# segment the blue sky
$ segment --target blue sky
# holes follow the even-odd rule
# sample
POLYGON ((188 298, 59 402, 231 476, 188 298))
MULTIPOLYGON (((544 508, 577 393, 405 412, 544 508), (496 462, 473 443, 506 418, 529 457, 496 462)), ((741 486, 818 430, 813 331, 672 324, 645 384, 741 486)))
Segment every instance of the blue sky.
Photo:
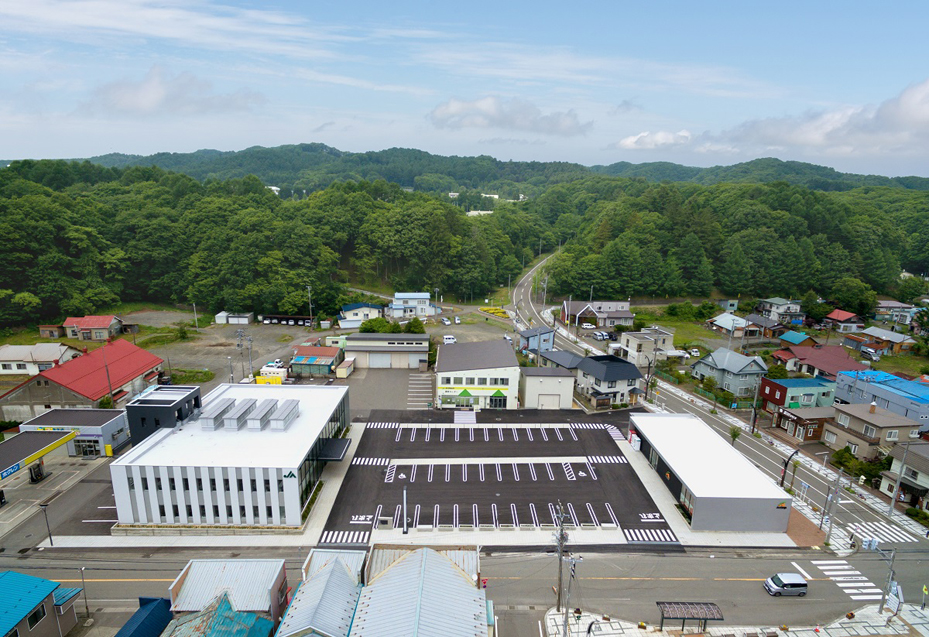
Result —
POLYGON ((0 158, 82 157, 114 152, 145 154, 317 142, 354 152, 406 146, 444 155, 489 155, 506 160, 573 161, 587 165, 660 160, 707 167, 769 156, 823 164, 850 172, 929 176, 929 57, 925 43, 929 6, 926 2, 866 3, 624 2, 553 3, 549 2, 218 2, 204 0, 5 0, 0 3, 0 158))

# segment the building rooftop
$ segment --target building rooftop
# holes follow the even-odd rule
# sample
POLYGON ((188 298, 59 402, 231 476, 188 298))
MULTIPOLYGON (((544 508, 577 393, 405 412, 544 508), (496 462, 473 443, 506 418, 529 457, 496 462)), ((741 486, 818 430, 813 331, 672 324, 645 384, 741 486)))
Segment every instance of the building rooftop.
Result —
POLYGON ((797 303, 797 301, 790 301, 781 297, 772 297, 770 298, 762 299, 762 301, 774 305, 785 305, 791 303, 797 303))
POLYGON ((814 388, 834 386, 836 382, 818 377, 815 378, 774 379, 768 378, 768 382, 779 385, 786 388, 814 388))
POLYGON ((530 337, 554 332, 554 328, 546 326, 538 326, 536 327, 519 332, 520 336, 526 338, 530 338, 530 337))
POLYGON ((114 637, 159 637, 173 617, 170 611, 170 599, 158 598, 139 597, 139 608, 127 622, 121 627, 114 637))
POLYGON ((60 440, 67 436, 74 436, 71 432, 52 431, 48 432, 42 431, 25 432, 9 437, 0 443, 0 471, 4 471, 28 458, 47 450, 53 449, 60 440))
POLYGON ((854 313, 838 309, 835 309, 824 318, 840 322, 847 321, 854 319, 861 319, 854 313))
POLYGON ((873 370, 868 370, 857 372, 841 372, 841 376, 846 380, 852 382, 874 383, 904 398, 923 404, 929 403, 929 384, 914 380, 906 380, 885 372, 873 370))
POLYGON ((281 622, 276 637, 287 637, 310 634, 321 634, 333 637, 347 637, 351 626, 361 589, 361 585, 351 571, 349 567, 340 557, 327 562, 300 584, 281 622))
POLYGON ((286 566, 283 559, 197 559, 189 561, 170 587, 173 598, 171 612, 197 612, 203 610, 222 592, 228 592, 233 608, 240 611, 270 612, 272 595, 278 594, 273 584, 286 566))
POLYGON ((830 405, 831 406, 819 407, 793 408, 782 408, 782 411, 790 413, 802 419, 815 419, 832 418, 834 415, 834 407, 830 405))
POLYGON ((59 360, 70 348, 66 345, 61 343, 40 343, 33 345, 6 345, 0 346, 0 360, 14 362, 52 363, 59 360))
POLYGON ((238 611, 233 608, 226 593, 222 593, 206 608, 200 612, 183 615, 172 620, 162 634, 162 637, 270 637, 275 624, 269 619, 255 613, 238 611))
POLYGON ((724 348, 719 348, 713 352, 709 353, 696 362, 703 362, 715 368, 734 373, 748 373, 744 371, 755 363, 759 367, 754 370, 749 370, 755 373, 762 373, 767 370, 767 367, 762 359, 757 356, 751 357, 740 354, 724 348))
POLYGON ((578 364, 578 369, 594 377, 603 381, 633 380, 642 378, 642 374, 634 364, 613 355, 601 355, 597 356, 589 356, 581 360, 578 364))
POLYGON ((54 592, 60 585, 59 583, 12 571, 0 572, 0 633, 7 636, 12 629, 50 594, 54 592))
POLYGON ((157 466, 266 467, 291 468, 299 465, 328 422, 331 415, 348 392, 346 386, 223 384, 211 391, 203 400, 203 414, 214 404, 225 399, 240 401, 251 399, 261 402, 269 399, 276 400, 280 406, 285 400, 299 400, 299 413, 286 429, 282 431, 270 429, 252 430, 246 427, 236 430, 204 430, 199 421, 191 421, 177 428, 161 428, 116 460, 113 464, 157 466))
POLYGON ((810 365, 830 376, 835 377, 839 372, 846 371, 864 370, 868 368, 851 357, 842 345, 816 345, 814 346, 791 346, 786 350, 792 357, 796 357, 804 364, 810 365))
POLYGON ((579 363, 584 357, 567 351, 559 350, 539 352, 539 356, 548 360, 563 368, 570 369, 575 369, 579 363))
POLYGON ((114 315, 102 315, 98 316, 69 317, 61 324, 66 327, 77 327, 81 329, 104 329, 109 328, 114 319, 121 320, 114 315))
POLYGON ((427 300, 431 299, 431 294, 427 292, 397 292, 393 295, 395 299, 399 299, 420 300, 424 299, 427 300))
POLYGON ((346 312, 365 307, 375 309, 382 310, 384 306, 371 303, 361 302, 357 303, 354 303, 341 306, 341 311, 346 312))
POLYGON ((748 325, 748 321, 729 312, 725 312, 713 318, 710 322, 719 327, 726 330, 731 330, 743 328, 748 325))
POLYGON ((835 411, 845 413, 879 428, 906 427, 918 427, 920 423, 882 408, 866 403, 859 403, 857 404, 838 404, 834 405, 835 411), (873 406, 874 411, 870 413, 873 406))
POLYGON ((778 338, 792 344, 797 345, 807 340, 812 338, 810 335, 799 332, 793 331, 788 331, 783 334, 778 338))
POLYGON ((528 377, 539 377, 543 376, 552 377, 569 377, 573 378, 576 375, 567 369, 560 367, 525 367, 521 369, 522 375, 528 377))
POLYGON ((728 442, 700 419, 692 414, 659 414, 631 413, 631 425, 646 436, 658 453, 693 494, 697 497, 728 498, 768 498, 789 501, 790 497, 728 442))
POLYGON ((435 368, 437 373, 469 370, 514 367, 519 366, 516 356, 513 350, 505 340, 500 340, 445 344, 439 346, 435 368))
POLYGON ((46 427, 75 427, 102 426, 114 420, 123 418, 125 413, 121 410, 105 409, 55 408, 23 423, 23 425, 46 427))
POLYGON ((861 332, 871 337, 895 343, 914 342, 916 341, 906 334, 876 327, 868 327, 861 332))
POLYGON ((757 314, 752 313, 747 315, 745 318, 748 322, 764 328, 771 329, 778 327, 782 327, 781 324, 774 320, 757 314))

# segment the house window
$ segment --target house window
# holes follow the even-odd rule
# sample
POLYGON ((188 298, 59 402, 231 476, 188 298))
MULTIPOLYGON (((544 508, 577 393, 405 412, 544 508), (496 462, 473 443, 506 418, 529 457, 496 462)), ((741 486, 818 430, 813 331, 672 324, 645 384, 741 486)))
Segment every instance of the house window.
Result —
POLYGON ((26 370, 27 367, 25 363, 17 363, 16 365, 16 369, 19 370, 26 370))
POLYGON ((631 387, 635 385, 636 383, 636 379, 629 379, 627 382, 627 386, 631 387))
POLYGON ((853 455, 856 455, 858 451, 858 445, 856 444, 849 443, 847 446, 849 447, 850 451, 853 455))
POLYGON ((44 603, 43 603, 27 616, 27 622, 30 630, 34 629, 37 624, 46 617, 46 611, 44 603))
POLYGON ((826 431, 824 435, 824 438, 827 444, 834 444, 836 441, 836 434, 832 432, 826 431))
POLYGON ((891 430, 887 431, 886 435, 886 439, 889 441, 897 440, 898 438, 898 434, 899 434, 898 430, 894 429, 895 430, 891 430))
POLYGON ((810 393, 808 394, 803 394, 801 398, 801 402, 808 403, 812 402, 814 399, 814 394, 810 393))
POLYGON ((915 470, 911 468, 907 467, 908 468, 904 468, 903 474, 906 478, 914 481, 919 479, 919 473, 915 470))
POLYGON ((615 381, 609 381, 608 384, 608 388, 615 388, 617 384, 617 382, 615 381))
POLYGON ((599 378, 595 378, 594 381, 594 385, 598 387, 601 386, 601 381, 599 378))
POLYGON ((847 414, 843 414, 839 413, 837 417, 837 420, 839 424, 845 427, 849 427, 849 418, 847 414))
POLYGON ((868 425, 863 425, 863 433, 866 437, 873 438, 875 435, 876 431, 875 427, 868 425))
POLYGON ((878 406, 885 409, 889 408, 889 402, 888 400, 883 398, 879 398, 878 401, 878 406))
POLYGON ((12 370, 12 364, 7 363, 3 363, 2 365, 2 369, 5 370, 12 370))
POLYGON ((919 430, 914 428, 909 431, 909 437, 912 438, 919 438, 919 430))
POLYGON ((775 394, 775 399, 779 399, 780 397, 780 392, 778 389, 775 394))

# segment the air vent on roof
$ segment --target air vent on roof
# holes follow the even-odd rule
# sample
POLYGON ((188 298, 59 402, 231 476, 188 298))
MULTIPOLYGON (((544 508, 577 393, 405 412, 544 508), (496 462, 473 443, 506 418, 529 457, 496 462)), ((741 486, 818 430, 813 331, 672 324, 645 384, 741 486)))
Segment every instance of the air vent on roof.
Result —
POLYGON ((224 415, 234 406, 235 400, 231 398, 222 398, 205 405, 199 419, 202 430, 214 430, 222 425, 224 415))
POLYGON ((259 431, 265 428, 268 424, 272 415, 276 410, 278 401, 275 399, 265 399, 258 405, 256 409, 249 414, 247 421, 247 426, 249 430, 259 431))
POLYGON ((238 430, 245 426, 246 420, 249 415, 254 409, 257 403, 257 399, 245 399, 239 401, 233 409, 226 413, 223 419, 225 430, 238 430))
POLYGON ((289 399, 282 402, 276 411, 271 415, 270 419, 271 429, 274 431, 283 431, 287 429, 290 424, 299 414, 299 401, 295 399, 289 399))

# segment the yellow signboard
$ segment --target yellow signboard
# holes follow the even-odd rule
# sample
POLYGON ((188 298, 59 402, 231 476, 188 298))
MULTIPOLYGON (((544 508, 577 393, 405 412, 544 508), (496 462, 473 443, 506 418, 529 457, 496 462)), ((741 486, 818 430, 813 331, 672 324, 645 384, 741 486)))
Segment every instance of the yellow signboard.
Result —
POLYGON ((282 385, 282 378, 278 376, 259 376, 255 378, 256 384, 263 384, 282 385))

